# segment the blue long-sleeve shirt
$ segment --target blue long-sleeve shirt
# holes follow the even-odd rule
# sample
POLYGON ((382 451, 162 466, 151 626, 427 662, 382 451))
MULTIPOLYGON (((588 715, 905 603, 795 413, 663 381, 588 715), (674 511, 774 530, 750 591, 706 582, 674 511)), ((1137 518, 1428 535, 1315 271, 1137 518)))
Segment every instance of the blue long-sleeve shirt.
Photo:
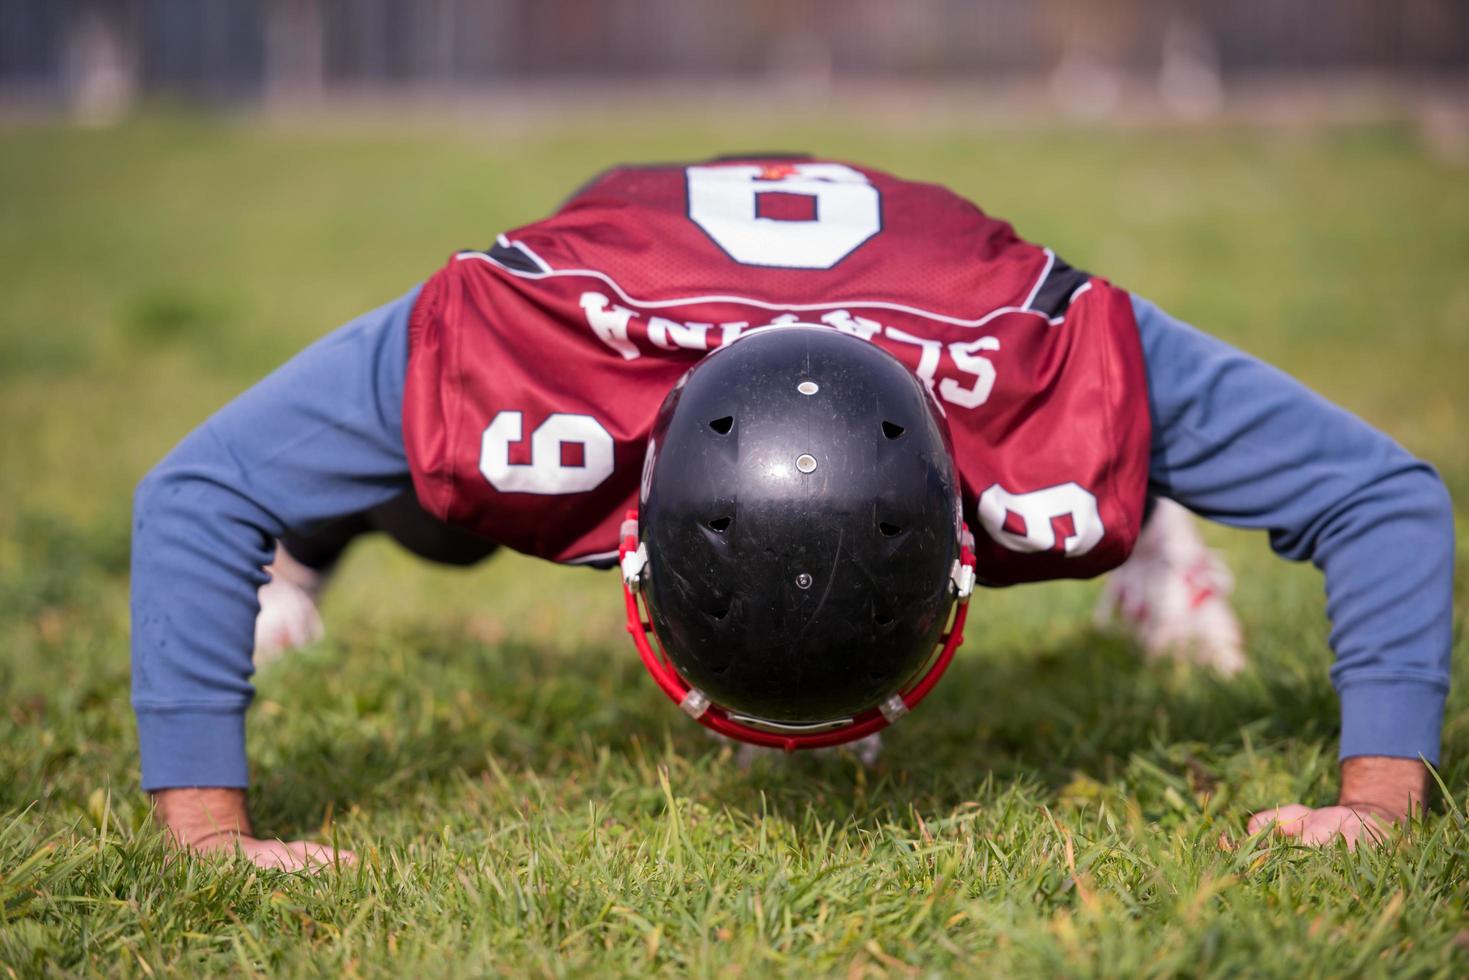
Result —
MULTIPOLYGON (((282 531, 374 507, 412 488, 400 427, 410 314, 416 290, 315 343, 205 422, 149 473, 136 490, 132 553, 133 681, 145 790, 190 786, 243 787, 248 783, 243 717, 253 694, 251 653, 261 571, 282 531)), ((1222 523, 1269 530, 1272 547, 1286 559, 1313 561, 1325 574, 1342 716, 1341 756, 1378 755, 1436 760, 1449 675, 1454 527, 1450 502, 1435 472, 1383 435, 1270 367, 1171 318, 1146 301, 1134 300, 1146 361, 1153 432, 1150 472, 1152 491, 1222 523)))

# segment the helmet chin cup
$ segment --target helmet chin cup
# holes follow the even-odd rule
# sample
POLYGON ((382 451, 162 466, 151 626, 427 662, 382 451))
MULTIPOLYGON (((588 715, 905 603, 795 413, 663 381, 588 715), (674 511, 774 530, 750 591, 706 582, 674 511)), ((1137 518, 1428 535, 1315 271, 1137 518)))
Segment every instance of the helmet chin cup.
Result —
POLYGON ((813 722, 788 722, 767 720, 736 712, 712 702, 706 694, 688 684, 676 671, 662 649, 639 595, 644 576, 657 573, 648 564, 647 550, 639 540, 636 510, 629 510, 622 526, 619 553, 628 629, 644 665, 657 684, 681 710, 712 731, 746 743, 790 752, 840 745, 866 737, 889 726, 918 705, 930 693, 948 667, 962 642, 968 602, 975 582, 973 539, 966 525, 961 528, 960 557, 956 562, 949 586, 954 600, 951 622, 939 640, 938 651, 907 688, 892 693, 878 705, 852 716, 813 722))

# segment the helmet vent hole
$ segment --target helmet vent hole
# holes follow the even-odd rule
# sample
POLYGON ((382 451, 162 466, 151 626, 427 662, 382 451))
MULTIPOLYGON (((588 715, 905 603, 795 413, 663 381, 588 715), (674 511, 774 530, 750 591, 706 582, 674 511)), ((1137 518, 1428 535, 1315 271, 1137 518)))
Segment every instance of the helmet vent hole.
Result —
POLYGON ((901 533, 902 528, 894 524, 887 522, 879 522, 878 528, 883 536, 891 538, 901 533))
POLYGON ((883 433, 888 440, 897 440, 904 432, 906 428, 890 421, 882 421, 882 427, 883 433))
POLYGON ((716 621, 723 621, 729 613, 730 607, 727 605, 719 607, 705 610, 707 615, 712 619, 716 621))
POLYGON ((717 533, 722 533, 728 529, 732 522, 732 518, 728 516, 723 516, 708 521, 707 526, 717 533))
POLYGON ((731 431, 734 420, 732 416, 725 416, 713 420, 708 423, 710 428, 715 432, 721 435, 727 434, 731 431))
POLYGON ((875 624, 879 626, 886 626, 891 625, 894 621, 894 617, 882 611, 874 611, 873 619, 875 624))

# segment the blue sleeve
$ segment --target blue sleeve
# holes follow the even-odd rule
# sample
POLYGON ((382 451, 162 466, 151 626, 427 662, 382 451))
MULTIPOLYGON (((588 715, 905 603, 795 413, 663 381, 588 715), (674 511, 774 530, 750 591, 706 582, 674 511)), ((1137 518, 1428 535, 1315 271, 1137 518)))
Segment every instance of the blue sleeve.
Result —
POLYGON ((199 426, 142 480, 135 493, 132 550, 132 701, 137 718, 144 790, 191 786, 243 787, 248 784, 243 715, 252 697, 252 652, 258 588, 281 531, 372 508, 412 487, 401 434, 401 412, 408 348, 408 320, 416 291, 357 319, 311 346, 199 426))
POLYGON ((1436 471, 1360 420, 1327 402, 1281 372, 1175 320, 1143 300, 1133 300, 1146 360, 1153 434, 1149 475, 1153 492, 1227 525, 1268 530, 1273 550, 1287 559, 1312 561, 1324 574, 1335 664, 1330 674, 1341 700, 1341 757, 1372 755, 1438 760, 1451 651, 1454 532, 1452 504, 1436 471))

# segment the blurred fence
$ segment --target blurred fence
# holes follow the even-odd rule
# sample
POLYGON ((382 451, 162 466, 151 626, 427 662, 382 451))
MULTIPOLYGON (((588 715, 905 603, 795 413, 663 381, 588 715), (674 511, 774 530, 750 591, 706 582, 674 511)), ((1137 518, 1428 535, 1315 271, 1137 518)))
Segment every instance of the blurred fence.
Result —
POLYGON ((1410 75, 1463 70, 1469 63, 1469 2, 1462 0, 876 0, 0 0, 0 96, 47 105, 115 108, 152 95, 246 102, 312 100, 337 93, 421 88, 480 90, 520 81, 583 79, 791 79, 1009 77, 1048 72, 1074 76, 1079 91, 1105 74, 1176 73, 1183 86, 1219 86, 1240 75, 1364 69, 1410 75))

